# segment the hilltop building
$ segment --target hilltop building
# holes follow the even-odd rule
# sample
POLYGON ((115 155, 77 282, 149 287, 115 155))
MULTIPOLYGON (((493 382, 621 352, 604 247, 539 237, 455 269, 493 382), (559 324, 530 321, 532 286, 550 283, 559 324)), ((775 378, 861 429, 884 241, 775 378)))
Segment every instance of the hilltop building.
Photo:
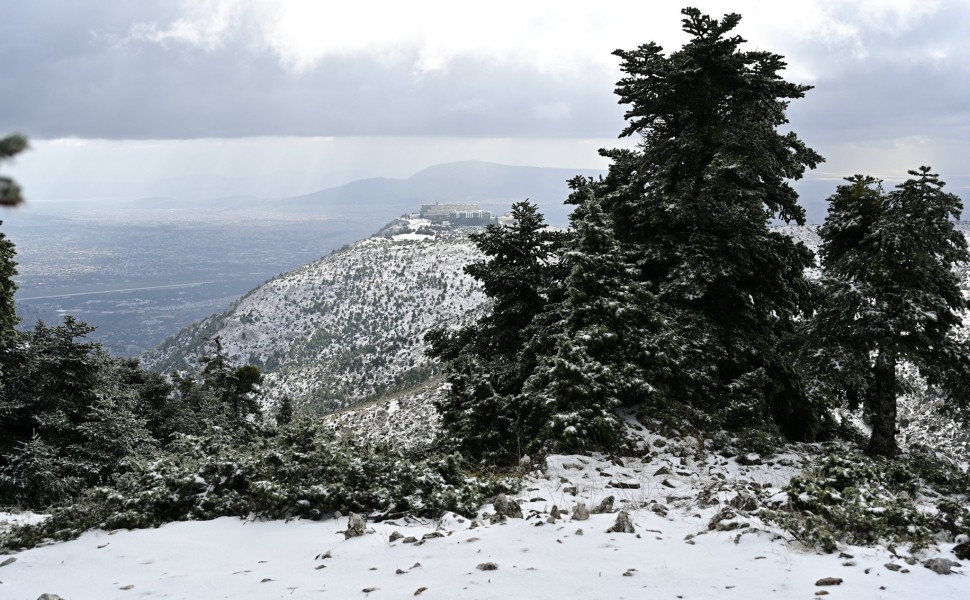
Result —
POLYGON ((446 204, 437 203, 433 204, 426 204, 421 206, 420 216, 436 224, 449 223, 455 225, 487 225, 495 222, 495 217, 491 211, 483 210, 476 204, 446 204))

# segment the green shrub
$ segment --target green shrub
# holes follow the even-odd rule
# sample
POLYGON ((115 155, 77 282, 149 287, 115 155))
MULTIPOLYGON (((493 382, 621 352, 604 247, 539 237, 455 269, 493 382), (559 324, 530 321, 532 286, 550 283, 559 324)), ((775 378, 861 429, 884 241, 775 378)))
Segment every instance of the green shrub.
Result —
POLYGON ((884 540, 909 543, 917 547, 927 545, 935 528, 932 516, 919 510, 915 503, 918 479, 904 463, 869 457, 839 449, 831 451, 820 458, 816 467, 792 478, 785 490, 789 497, 789 508, 781 510, 766 510, 761 513, 764 519, 778 523, 797 539, 831 553, 839 542, 860 545, 872 545, 884 540))
POLYGON ((756 453, 762 456, 770 456, 778 452, 785 442, 783 438, 776 432, 757 428, 750 428, 739 432, 737 440, 737 445, 740 453, 756 453))
POLYGON ((914 472, 922 480, 940 492, 965 496, 970 496, 970 472, 964 471, 952 460, 924 446, 915 446, 910 448, 905 457, 906 461, 914 472))
POLYGON ((489 496, 513 487, 509 479, 481 481, 465 476, 460 459, 452 455, 438 455, 417 459, 386 448, 363 447, 339 440, 306 420, 280 429, 276 435, 264 435, 243 443, 218 431, 207 437, 184 436, 174 442, 168 451, 155 459, 134 464, 109 487, 91 488, 76 503, 55 509, 50 519, 39 525, 12 529, 0 542, 0 548, 13 549, 31 547, 47 539, 69 540, 92 528, 114 529, 155 527, 171 521, 206 520, 224 516, 253 517, 274 519, 295 518, 319 519, 335 511, 378 512, 407 512, 423 515, 437 515, 447 510, 471 516, 489 496))

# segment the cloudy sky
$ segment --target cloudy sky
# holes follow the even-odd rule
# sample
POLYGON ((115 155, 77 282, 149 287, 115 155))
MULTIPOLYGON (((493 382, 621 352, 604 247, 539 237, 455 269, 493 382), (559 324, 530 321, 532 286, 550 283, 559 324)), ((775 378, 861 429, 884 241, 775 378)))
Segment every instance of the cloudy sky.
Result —
MULTIPOLYGON (((201 197, 245 193, 267 197, 303 193, 364 176, 404 177, 430 164, 470 158, 534 166, 605 167, 595 149, 616 144, 623 113, 612 92, 620 73, 611 51, 655 40, 670 51, 685 43, 678 12, 687 0, 581 2, 500 0, 478 3, 448 1, 214 0, 0 0, 0 89, 5 90, 0 119, 0 133, 23 132, 32 139, 32 151, 2 169, 20 180, 32 200, 85 200, 167 195, 201 197)), ((970 195, 970 61, 970 2, 921 0, 693 1, 694 5, 715 16, 731 10, 744 16, 739 31, 753 48, 773 51, 788 58, 787 79, 817 86, 790 109, 791 128, 827 158, 804 195, 828 194, 840 177, 860 171, 892 179, 921 164, 930 164, 968 201, 970 195)))

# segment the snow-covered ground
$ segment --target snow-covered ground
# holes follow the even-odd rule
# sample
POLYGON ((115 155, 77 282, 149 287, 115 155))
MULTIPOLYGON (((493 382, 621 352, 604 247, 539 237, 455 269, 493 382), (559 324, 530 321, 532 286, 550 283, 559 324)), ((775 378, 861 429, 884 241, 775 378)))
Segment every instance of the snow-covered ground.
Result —
POLYGON ((957 567, 952 575, 939 575, 921 564, 934 556, 953 559, 952 544, 940 544, 911 557, 903 547, 844 547, 828 555, 804 547, 744 510, 744 503, 731 500, 750 492, 783 500, 780 488, 807 460, 797 451, 744 465, 707 450, 694 438, 665 438, 640 429, 645 458, 612 461, 604 457, 557 455, 530 469, 520 492, 514 496, 523 518, 491 518, 497 510, 487 503, 474 520, 448 514, 440 520, 403 519, 367 524, 364 536, 345 538, 347 515, 320 521, 265 522, 234 519, 169 524, 155 530, 91 532, 74 541, 24 551, 0 569, 0 598, 33 600, 48 592, 71 600, 145 597, 162 598, 352 598, 529 599, 758 598, 796 599, 824 595, 848 599, 964 598, 970 590, 965 568, 957 567), (582 520, 573 513, 580 502, 592 510, 611 495, 613 507, 582 520), (631 516, 634 533, 608 532, 622 511, 631 516), (840 578, 841 585, 818 585, 824 578, 840 578))
MULTIPOLYGON (((707 530, 702 520, 664 518, 646 510, 634 515, 637 534, 607 533, 616 515, 592 515, 588 521, 546 524, 544 515, 471 529, 469 520, 450 518, 437 522, 374 523, 365 536, 343 540, 347 518, 318 522, 246 522, 231 518, 166 525, 156 530, 109 533, 92 532, 74 541, 24 552, 0 571, 2 598, 33 600, 46 591, 71 600, 145 597, 258 599, 265 598, 385 598, 494 599, 527 598, 539 599, 746 598, 811 598, 819 589, 845 599, 965 598, 970 588, 965 575, 939 575, 918 565, 894 572, 883 566, 889 562, 907 566, 883 549, 849 549, 852 559, 795 550, 764 532, 739 536, 734 532, 707 533, 685 542, 685 536, 707 530), (389 540, 393 532, 418 538, 437 532, 445 535, 416 544, 389 540), (822 587, 814 584, 825 576, 842 578, 841 586, 822 587), (487 571, 477 567, 492 562, 498 569, 487 571)), ((525 511, 549 509, 549 499, 524 504, 525 511)))

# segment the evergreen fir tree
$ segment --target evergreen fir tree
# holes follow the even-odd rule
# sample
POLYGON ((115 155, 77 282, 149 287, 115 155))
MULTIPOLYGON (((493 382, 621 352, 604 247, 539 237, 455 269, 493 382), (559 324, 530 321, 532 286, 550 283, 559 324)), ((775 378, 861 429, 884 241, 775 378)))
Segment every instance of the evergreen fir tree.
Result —
POLYGON ((293 402, 289 396, 284 396, 278 405, 275 418, 277 425, 284 426, 290 424, 293 420, 295 411, 294 410, 293 402))
POLYGON ((621 441, 622 425, 616 411, 618 407, 646 401, 663 392, 658 387, 669 378, 674 362, 666 353, 671 344, 665 321, 657 312, 656 298, 649 292, 649 284, 637 280, 637 273, 616 241, 612 229, 593 193, 591 181, 575 178, 570 184, 574 190, 572 201, 585 198, 576 210, 574 243, 563 259, 572 270, 565 283, 567 297, 550 312, 558 316, 549 332, 541 332, 544 336, 551 335, 555 345, 552 353, 542 356, 532 377, 527 381, 523 401, 535 405, 536 421, 540 423, 539 439, 545 441, 547 448, 571 451, 594 448, 613 451, 621 441))
POLYGON ((450 391, 437 405, 450 442, 474 457, 497 461, 518 459, 532 439, 536 423, 524 413, 521 398, 523 384, 535 368, 535 354, 522 351, 532 337, 533 322, 561 293, 563 267, 557 256, 564 239, 564 234, 548 229, 535 204, 524 201, 512 206, 513 225, 507 226, 491 225, 471 237, 487 259, 467 265, 465 271, 481 283, 485 293, 492 302, 491 311, 474 324, 457 331, 437 330, 428 334, 429 354, 446 362, 450 391))
POLYGON ((811 438, 818 420, 804 400, 804 391, 785 343, 808 304, 810 288, 802 273, 813 262, 809 249, 768 228, 770 217, 803 223, 805 214, 788 182, 824 160, 791 133, 780 134, 789 100, 802 97, 810 87, 787 82, 777 73, 786 66, 781 56, 762 51, 741 51, 742 38, 731 33, 741 19, 736 13, 717 21, 691 8, 684 10, 684 30, 693 37, 682 49, 665 56, 661 47, 651 42, 631 51, 617 50, 624 76, 615 90, 628 108, 623 136, 640 135, 637 149, 602 152, 613 161, 606 179, 596 184, 596 193, 614 223, 621 243, 637 253, 641 281, 648 283, 681 335, 679 380, 675 384, 681 398, 720 415, 726 425, 742 426, 771 418, 792 438, 811 438))
MULTIPOLYGON (((18 322, 14 297, 16 288, 13 278, 16 274, 15 251, 13 243, 0 230, 0 378, 3 374, 6 350, 14 338, 14 329, 18 322)), ((0 176, 0 206, 17 206, 22 200, 20 188, 11 178, 0 176)), ((19 134, 0 138, 0 161, 11 158, 27 148, 27 140, 19 134)))
MULTIPOLYGON (((12 279, 17 274, 15 258, 16 253, 14 245, 0 230, 0 354, 10 344, 14 336, 14 329, 19 321, 17 317, 15 300, 16 284, 12 279)), ((0 374, 3 374, 3 359, 0 355, 0 374)), ((0 219, 0 226, 4 223, 0 219)))
POLYGON ((185 405, 176 398, 173 385, 167 377, 157 372, 143 369, 137 359, 118 359, 118 380, 124 388, 132 390, 136 397, 134 408, 135 413, 145 424, 153 439, 165 446, 175 433, 188 433, 192 430, 188 423, 193 417, 185 405))
POLYGON ((963 208, 958 196, 943 192, 944 183, 925 166, 909 173, 912 177, 887 194, 877 179, 860 175, 848 179, 829 200, 829 213, 819 233, 822 239, 821 255, 827 293, 813 325, 820 349, 816 354, 818 370, 830 374, 830 385, 853 404, 864 403, 873 422, 867 453, 892 457, 899 451, 895 440, 897 383, 896 366, 904 360, 915 365, 930 383, 966 405, 970 367, 970 347, 950 334, 962 322, 960 312, 970 307, 962 293, 953 266, 970 261, 965 237, 953 227, 963 208))
POLYGON ((15 503, 39 508, 79 492, 85 487, 104 483, 126 458, 151 447, 152 441, 143 421, 135 413, 136 392, 124 383, 119 362, 106 354, 99 344, 82 340, 94 329, 67 316, 62 326, 51 327, 39 322, 32 331, 18 333, 18 341, 7 354, 8 370, 0 382, 0 503, 15 503))
POLYGON ((201 357, 202 369, 198 376, 188 373, 176 373, 172 378, 180 411, 187 412, 191 417, 192 423, 185 423, 181 433, 204 433, 209 427, 224 427, 235 433, 243 433, 251 429, 251 424, 261 420, 262 414, 259 402, 260 388, 263 378, 259 369, 251 365, 235 366, 226 352, 220 339, 217 335, 212 340, 212 350, 201 357))
MULTIPOLYGON (((21 193, 20 187, 10 178, 4 176, 0 176, 0 206, 15 206, 21 203, 23 199, 21 193)), ((27 141, 25 137, 19 134, 15 134, 0 139, 0 161, 12 158, 27 148, 27 141)))

